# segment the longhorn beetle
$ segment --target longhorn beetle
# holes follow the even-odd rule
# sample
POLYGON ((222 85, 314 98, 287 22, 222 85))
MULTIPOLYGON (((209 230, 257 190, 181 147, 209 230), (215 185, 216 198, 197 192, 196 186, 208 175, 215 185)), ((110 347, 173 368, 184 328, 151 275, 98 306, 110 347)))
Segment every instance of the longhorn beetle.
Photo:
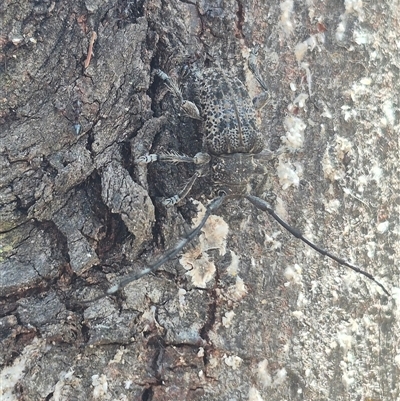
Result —
MULTIPOLYGON (((184 99, 177 83, 163 71, 156 69, 155 74, 162 80, 179 103, 180 107, 188 117, 203 121, 205 132, 203 140, 203 152, 198 153, 193 157, 172 152, 161 154, 149 154, 139 158, 138 163, 143 164, 154 162, 193 163, 196 167, 196 171, 182 190, 178 194, 164 200, 163 204, 168 207, 175 205, 188 194, 197 178, 209 175, 218 196, 209 203, 204 216, 198 225, 193 229, 171 249, 167 250, 161 258, 140 272, 130 275, 109 289, 95 300, 115 293, 131 282, 154 271, 180 253, 186 245, 199 235, 208 218, 227 200, 239 197, 244 197, 257 208, 268 213, 283 227, 293 235, 324 256, 326 256, 375 282, 386 294, 390 296, 386 288, 367 272, 313 243, 303 236, 301 232, 290 226, 276 214, 268 202, 247 192, 249 177, 262 170, 256 160, 267 157, 273 158, 278 154, 269 151, 260 155, 264 147, 262 135, 256 124, 255 109, 246 89, 240 80, 228 77, 220 67, 210 67, 197 74, 198 91, 201 107, 201 113, 194 103, 184 99)), ((249 67, 255 74, 257 80, 265 90, 265 85, 250 58, 249 67)))

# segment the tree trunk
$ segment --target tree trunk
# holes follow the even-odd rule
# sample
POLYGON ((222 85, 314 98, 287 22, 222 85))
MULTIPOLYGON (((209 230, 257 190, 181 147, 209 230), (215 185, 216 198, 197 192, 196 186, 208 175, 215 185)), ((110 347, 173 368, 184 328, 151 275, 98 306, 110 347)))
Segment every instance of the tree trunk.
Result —
POLYGON ((329 400, 398 400, 400 396, 400 299, 398 262, 400 258, 399 183, 399 85, 400 12, 397 2, 325 1, 185 1, 171 0, 35 2, 6 2, 2 4, 1 104, 1 282, 2 396, 7 400, 329 400), (190 76, 183 71, 217 66, 244 83, 252 97, 259 97, 263 90, 248 68, 248 59, 256 48, 258 69, 268 88, 266 104, 257 113, 266 148, 285 151, 272 162, 264 161, 268 175, 250 180, 252 193, 265 198, 273 188, 275 210, 290 224, 303 230, 307 238, 371 273, 393 295, 388 298, 374 282, 323 257, 281 229, 270 217, 243 199, 229 200, 210 218, 199 239, 155 273, 133 282, 114 295, 86 304, 131 272, 139 271, 173 247, 198 220, 212 193, 201 180, 181 204, 167 210, 159 200, 176 194, 193 172, 189 165, 157 163, 144 167, 135 162, 142 154, 172 151, 193 155, 202 150, 202 123, 185 116, 165 84, 153 74, 158 67, 180 82, 185 97, 197 102, 190 76))

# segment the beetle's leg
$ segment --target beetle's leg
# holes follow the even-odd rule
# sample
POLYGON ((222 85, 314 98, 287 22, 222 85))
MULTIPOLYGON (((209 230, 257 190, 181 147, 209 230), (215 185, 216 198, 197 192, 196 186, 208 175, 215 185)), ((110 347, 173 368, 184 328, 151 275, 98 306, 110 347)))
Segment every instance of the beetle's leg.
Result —
POLYGON ((111 287, 102 295, 92 300, 83 302, 86 304, 116 293, 130 283, 148 274, 156 271, 160 267, 178 255, 183 249, 187 245, 200 234, 201 230, 212 213, 218 209, 222 204, 226 195, 222 193, 220 196, 212 200, 207 207, 204 215, 198 226, 192 230, 181 240, 174 247, 170 249, 157 261, 148 266, 148 267, 140 272, 129 275, 117 284, 111 287))
POLYGON ((257 55, 258 49, 256 48, 251 50, 248 60, 248 64, 249 68, 252 72, 262 88, 265 90, 263 91, 268 91, 268 88, 266 84, 262 78, 257 65, 257 55))
POLYGON ((257 55, 258 49, 256 48, 251 50, 248 60, 248 64, 249 68, 260 85, 264 91, 253 99, 253 103, 254 107, 258 110, 262 109, 266 104, 268 100, 268 88, 259 71, 257 64, 257 55))
POLYGON ((181 155, 174 152, 162 154, 150 154, 142 156, 138 159, 138 164, 145 164, 157 161, 163 162, 182 163, 192 163, 200 167, 199 168, 185 185, 183 189, 177 194, 169 198, 167 198, 162 202, 164 206, 169 207, 173 206, 179 202, 187 196, 196 180, 202 175, 202 166, 209 163, 211 158, 209 154, 198 152, 194 157, 190 157, 185 155, 181 155))
POLYGON ((159 69, 155 70, 156 75, 162 79, 165 83, 165 84, 174 96, 178 98, 180 106, 180 108, 184 111, 185 115, 189 117, 194 119, 201 120, 200 112, 197 107, 193 102, 183 99, 182 93, 177 83, 167 74, 163 71, 159 69))
POLYGON ((178 203, 187 196, 194 184, 197 179, 198 178, 202 175, 200 171, 201 170, 197 170, 190 179, 185 185, 183 189, 177 194, 169 198, 164 199, 162 203, 163 205, 167 207, 171 207, 178 203))
POLYGON ((158 162, 185 163, 193 163, 197 165, 205 164, 210 161, 210 155, 206 153, 200 153, 202 152, 197 153, 194 157, 192 157, 174 152, 167 152, 169 153, 155 154, 149 154, 139 157, 137 161, 138 164, 146 164, 158 161, 158 162))
POLYGON ((333 254, 325 250, 321 247, 313 243, 303 236, 303 234, 298 230, 290 226, 283 220, 279 217, 267 202, 255 196, 249 195, 245 197, 254 205, 260 210, 268 212, 277 222, 294 236, 302 241, 315 250, 319 253, 332 259, 341 265, 345 266, 375 282, 386 294, 390 296, 390 294, 383 285, 376 280, 372 275, 351 264, 345 260, 340 258, 333 254))

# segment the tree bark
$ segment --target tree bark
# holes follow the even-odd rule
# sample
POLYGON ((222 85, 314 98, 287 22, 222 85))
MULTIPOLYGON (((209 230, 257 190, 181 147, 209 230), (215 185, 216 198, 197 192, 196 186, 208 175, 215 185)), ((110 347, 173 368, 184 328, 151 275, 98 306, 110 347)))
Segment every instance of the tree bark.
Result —
POLYGON ((154 0, 120 1, 76 0, 65 2, 8 2, 2 3, 0 136, 1 166, 1 369, 2 396, 8 400, 336 400, 399 400, 400 375, 399 204, 399 85, 400 12, 397 2, 325 1, 171 1, 154 0), (136 164, 137 158, 149 152, 175 151, 193 156, 202 148, 202 124, 183 115, 166 86, 152 74, 156 67, 168 72, 181 83, 184 95, 197 102, 185 67, 204 69, 215 64, 244 83, 252 97, 259 97, 263 90, 248 68, 248 57, 256 48, 259 71, 268 88, 266 105, 257 112, 267 149, 285 151, 271 163, 265 163, 268 174, 260 178, 249 177, 253 194, 265 197, 273 189, 277 213, 312 240, 374 275, 393 295, 388 298, 375 283, 322 257, 284 231, 275 222, 244 199, 227 201, 209 221, 199 239, 155 273, 133 282, 115 295, 84 305, 131 272, 138 271, 161 256, 193 227, 210 199, 210 189, 202 183, 195 185, 188 199, 168 210, 159 201, 176 193, 193 173, 189 166, 157 163, 146 168, 136 164))

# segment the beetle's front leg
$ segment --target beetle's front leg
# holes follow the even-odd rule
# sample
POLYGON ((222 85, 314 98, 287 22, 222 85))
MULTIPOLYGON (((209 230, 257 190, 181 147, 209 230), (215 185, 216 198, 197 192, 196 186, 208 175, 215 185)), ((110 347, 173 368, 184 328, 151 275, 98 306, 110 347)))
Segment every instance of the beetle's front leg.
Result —
POLYGON ((142 156, 138 159, 138 164, 146 164, 159 161, 160 162, 183 163, 192 163, 198 166, 198 170, 197 170, 179 193, 169 198, 167 198, 162 202, 164 206, 171 207, 179 202, 187 196, 194 184, 197 179, 203 175, 203 166, 207 165, 211 161, 211 156, 207 153, 198 152, 194 157, 190 157, 186 155, 182 155, 174 152, 168 152, 170 153, 158 154, 150 154, 142 156))
POLYGON ((144 155, 138 158, 137 163, 140 164, 148 164, 154 162, 161 162, 182 163, 192 163, 196 165, 200 165, 205 164, 209 162, 211 158, 209 154, 200 152, 193 157, 192 157, 174 152, 167 152, 169 153, 154 154, 150 154, 144 155))
POLYGON ((200 113, 196 105, 192 102, 188 100, 183 99, 182 93, 177 83, 167 74, 163 71, 159 69, 155 70, 156 75, 162 79, 167 87, 174 96, 178 98, 180 104, 180 108, 184 111, 185 115, 193 119, 201 120, 200 113))

